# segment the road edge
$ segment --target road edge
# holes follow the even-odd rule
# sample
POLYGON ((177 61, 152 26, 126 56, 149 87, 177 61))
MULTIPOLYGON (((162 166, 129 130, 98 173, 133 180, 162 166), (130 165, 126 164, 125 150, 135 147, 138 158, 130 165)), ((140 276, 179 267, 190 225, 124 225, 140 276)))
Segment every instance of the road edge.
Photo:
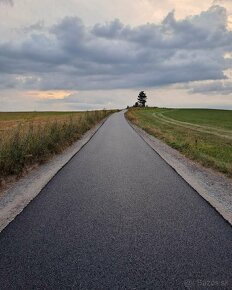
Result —
POLYGON ((219 174, 214 173, 211 169, 205 168, 199 164, 190 160, 184 156, 179 152, 160 140, 149 134, 139 127, 134 124, 125 117, 128 123, 132 128, 145 142, 180 176, 205 200, 232 226, 232 200, 229 192, 232 192, 232 184, 230 180, 219 173, 219 174), (223 195, 223 199, 221 201, 219 198, 221 193, 223 195), (199 178, 201 174, 204 178, 199 178), (213 190, 213 185, 215 187, 213 190), (218 183, 216 187, 217 181, 218 183))
POLYGON ((111 115, 104 119, 99 123, 85 133, 82 138, 77 141, 69 147, 62 153, 56 156, 51 160, 40 166, 27 175, 16 182, 7 190, 4 193, 0 198, 0 233, 21 213, 24 209, 41 191, 60 170, 82 149, 92 138, 103 125, 106 121, 111 115))

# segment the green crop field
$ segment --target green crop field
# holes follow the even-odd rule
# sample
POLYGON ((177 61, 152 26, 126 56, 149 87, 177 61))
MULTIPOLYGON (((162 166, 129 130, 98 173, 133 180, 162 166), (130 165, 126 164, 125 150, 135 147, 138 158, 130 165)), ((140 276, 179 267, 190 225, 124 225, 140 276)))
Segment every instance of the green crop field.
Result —
POLYGON ((194 109, 174 109, 147 108, 143 109, 130 109, 126 114, 128 119, 149 133, 162 140, 188 157, 199 162, 203 165, 217 170, 231 177, 232 177, 232 111, 226 110, 194 109))

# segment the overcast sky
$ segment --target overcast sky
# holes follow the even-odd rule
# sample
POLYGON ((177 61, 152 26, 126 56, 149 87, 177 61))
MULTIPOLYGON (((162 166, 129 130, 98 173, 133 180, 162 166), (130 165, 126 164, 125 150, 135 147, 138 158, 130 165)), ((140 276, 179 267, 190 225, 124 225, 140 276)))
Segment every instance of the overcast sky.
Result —
POLYGON ((79 110, 109 108, 120 108, 134 103, 140 90, 146 90, 148 97, 148 104, 166 107, 202 107, 232 109, 232 0, 119 0, 115 1, 109 0, 0 0, 0 111, 33 110, 79 110))

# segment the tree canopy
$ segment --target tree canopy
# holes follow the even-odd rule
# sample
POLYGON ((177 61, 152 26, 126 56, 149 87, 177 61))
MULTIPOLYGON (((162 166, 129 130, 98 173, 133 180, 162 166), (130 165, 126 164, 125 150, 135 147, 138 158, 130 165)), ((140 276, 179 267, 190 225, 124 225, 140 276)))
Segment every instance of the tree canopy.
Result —
POLYGON ((141 91, 139 94, 138 98, 138 102, 140 106, 145 107, 147 97, 144 91, 141 91))

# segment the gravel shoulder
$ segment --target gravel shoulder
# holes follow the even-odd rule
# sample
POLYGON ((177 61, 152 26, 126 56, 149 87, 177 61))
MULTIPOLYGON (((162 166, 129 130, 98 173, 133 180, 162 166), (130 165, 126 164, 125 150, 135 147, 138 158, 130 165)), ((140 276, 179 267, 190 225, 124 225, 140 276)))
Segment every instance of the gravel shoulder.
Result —
POLYGON ((61 154, 56 156, 51 160, 40 166, 24 177, 17 181, 12 184, 9 189, 2 193, 0 197, 0 232, 22 211, 40 192, 53 177, 75 156, 75 154, 81 150, 83 146, 88 143, 93 136, 99 129, 103 125, 107 118, 106 118, 93 128, 86 132, 81 139, 76 142, 61 154))
POLYGON ((210 204, 216 210, 222 215, 224 219, 232 225, 232 180, 219 173, 217 173, 210 169, 204 167, 199 164, 188 159, 177 151, 153 136, 150 135, 146 132, 140 128, 133 124, 128 120, 127 121, 131 126, 149 146, 163 158, 178 174, 210 204))

